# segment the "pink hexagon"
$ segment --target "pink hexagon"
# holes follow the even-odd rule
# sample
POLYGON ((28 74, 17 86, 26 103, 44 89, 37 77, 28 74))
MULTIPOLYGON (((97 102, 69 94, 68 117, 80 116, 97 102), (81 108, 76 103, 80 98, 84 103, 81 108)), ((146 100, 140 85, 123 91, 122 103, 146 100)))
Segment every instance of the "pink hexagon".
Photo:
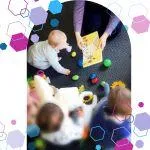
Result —
POLYGON ((150 21, 143 15, 139 16, 133 18, 132 27, 134 31, 138 34, 141 33, 148 32, 150 21))
POLYGON ((19 34, 12 35, 11 41, 10 42, 10 46, 17 52, 23 50, 27 48, 28 40, 26 36, 22 33, 17 33, 19 34))
POLYGON ((125 139, 122 139, 116 142, 114 150, 132 150, 133 149, 133 145, 132 144, 128 139, 124 138, 125 139))

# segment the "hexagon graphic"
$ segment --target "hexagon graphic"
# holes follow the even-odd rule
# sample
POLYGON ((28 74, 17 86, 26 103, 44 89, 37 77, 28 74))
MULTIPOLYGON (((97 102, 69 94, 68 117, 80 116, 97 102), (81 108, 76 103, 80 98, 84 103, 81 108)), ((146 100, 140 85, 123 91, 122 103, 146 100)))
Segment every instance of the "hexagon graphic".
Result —
POLYGON ((90 137, 95 141, 99 141, 104 139, 105 134, 105 130, 100 126, 94 126, 96 127, 92 127, 90 133, 90 137))
POLYGON ((114 150, 132 150, 133 149, 133 145, 128 139, 124 138, 125 139, 122 139, 116 142, 114 150))
POLYGON ((150 115, 145 112, 146 113, 141 113, 136 115, 135 118, 134 124, 136 127, 137 128, 141 131, 150 129, 150 115))
POLYGON ((131 26, 136 33, 138 34, 146 32, 148 32, 149 27, 150 23, 150 21, 143 15, 139 16, 133 18, 132 26, 131 26))
POLYGON ((0 141, 2 141, 6 140, 7 134, 3 132, 1 133, 0 131, 0 141))
POLYGON ((136 136, 141 137, 147 136, 148 130, 140 131, 138 128, 134 127, 133 131, 136 136))
POLYGON ((26 27, 19 21, 15 22, 13 22, 8 25, 7 31, 7 35, 11 38, 11 36, 18 33, 23 33, 24 35, 26 31, 26 27))
POLYGON ((33 124, 34 125, 29 125, 27 128, 27 134, 30 138, 37 137, 40 133, 40 129, 37 125, 33 124))
MULTIPOLYGON (((118 135, 119 135, 121 130, 122 131, 125 133, 126 131, 127 135, 128 135, 132 134, 128 131, 129 130, 124 127, 121 127, 119 128, 114 129, 112 134, 111 139, 116 145, 117 141, 121 140, 122 139, 118 139, 118 135)), ((127 142, 126 144, 128 144, 127 142)), ((121 137, 119 137, 119 138, 120 138, 121 137)))
POLYGON ((0 46, 1 51, 2 50, 6 50, 7 46, 6 43, 1 43, 0 46))
POLYGON ((30 142, 28 145, 28 150, 36 150, 35 143, 34 142, 30 142))
POLYGON ((40 25, 45 23, 47 18, 48 14, 42 7, 36 7, 38 8, 33 8, 30 13, 30 16, 29 17, 31 21, 32 21, 34 25, 40 25))
POLYGON ((4 124, 0 122, 0 132, 3 132, 5 128, 4 124))
POLYGON ((28 17, 30 12, 29 11, 27 8, 23 8, 25 9, 21 9, 20 14, 20 15, 24 18, 28 17))
POLYGON ((10 46, 17 52, 23 50, 27 48, 28 40, 26 36, 22 33, 17 33, 19 34, 12 35, 11 41, 10 42, 10 46))
POLYGON ((63 6, 58 0, 52 0, 49 5, 48 10, 53 14, 57 14, 61 13, 62 9, 62 5, 63 6))
POLYGON ((6 141, 8 145, 9 145, 13 148, 19 148, 23 146, 25 137, 19 130, 14 130, 16 131, 12 131, 8 133, 8 136, 6 141))
POLYGON ((33 43, 37 43, 39 40, 39 36, 37 34, 33 34, 33 36, 32 34, 30 39, 33 43))
POLYGON ((25 0, 10 0, 8 6, 8 10, 15 16, 20 15, 21 8, 22 9, 26 9, 28 4, 25 0))
POLYGON ((57 27, 59 24, 59 20, 57 19, 51 19, 50 24, 52 27, 57 27))

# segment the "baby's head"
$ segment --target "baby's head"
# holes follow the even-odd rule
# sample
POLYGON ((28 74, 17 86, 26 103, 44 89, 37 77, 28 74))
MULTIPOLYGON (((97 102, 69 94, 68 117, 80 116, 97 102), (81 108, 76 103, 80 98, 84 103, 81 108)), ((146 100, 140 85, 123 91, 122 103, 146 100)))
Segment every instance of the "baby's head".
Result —
POLYGON ((49 133, 57 131, 61 126, 64 116, 64 115, 60 107, 55 104, 52 103, 48 103, 46 104, 41 108, 37 117, 37 123, 40 128, 42 132, 47 132, 49 133))
POLYGON ((69 44, 67 42, 67 37, 64 32, 63 32, 59 30, 54 30, 52 31, 51 31, 48 37, 48 42, 52 47, 58 49, 56 50, 60 50, 68 47, 69 44))
POLYGON ((131 93, 129 89, 123 87, 119 87, 119 86, 113 89, 111 89, 108 99, 108 106, 113 112, 113 114, 117 115, 121 115, 125 116, 130 115, 132 111, 131 108, 131 93))

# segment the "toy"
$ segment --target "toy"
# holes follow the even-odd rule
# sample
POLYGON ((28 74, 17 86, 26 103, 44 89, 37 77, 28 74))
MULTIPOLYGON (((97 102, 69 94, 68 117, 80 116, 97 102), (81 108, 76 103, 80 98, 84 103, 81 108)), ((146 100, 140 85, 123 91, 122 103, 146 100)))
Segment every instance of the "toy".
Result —
POLYGON ((79 80, 79 76, 78 75, 74 75, 73 77, 72 75, 72 80, 75 81, 79 80))
POLYGON ((109 68, 112 64, 111 60, 109 59, 105 59, 103 63, 103 65, 107 68, 109 68))
POLYGON ((94 73, 91 73, 89 77, 91 80, 97 77, 98 76, 94 73))
POLYGON ((85 87, 86 86, 82 85, 78 88, 80 94, 81 93, 84 91, 85 91, 85 87))
POLYGON ((77 62, 78 67, 82 68, 83 66, 83 59, 79 59, 77 62))
POLYGON ((30 76, 27 80, 29 87, 32 89, 35 87, 33 78, 31 77, 30 76))
POLYGON ((125 83, 121 81, 116 81, 112 83, 111 87, 112 89, 118 86, 122 87, 126 87, 125 83))
POLYGON ((97 77, 91 80, 92 85, 93 84, 97 84, 99 81, 99 79, 97 77))
POLYGON ((76 55, 77 55, 75 51, 74 50, 71 54, 72 57, 76 57, 76 55))
POLYGON ((37 72, 37 76, 38 75, 43 78, 46 79, 46 75, 45 75, 44 71, 40 70, 37 72))
POLYGON ((104 87, 104 86, 106 82, 105 81, 101 81, 100 84, 100 86, 104 87))

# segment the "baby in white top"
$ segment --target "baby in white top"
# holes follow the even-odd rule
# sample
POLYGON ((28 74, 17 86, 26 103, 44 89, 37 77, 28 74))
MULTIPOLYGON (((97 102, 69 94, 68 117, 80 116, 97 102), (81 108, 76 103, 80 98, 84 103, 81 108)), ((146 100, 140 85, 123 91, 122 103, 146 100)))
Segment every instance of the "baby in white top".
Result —
POLYGON ((71 51, 71 49, 68 43, 67 42, 67 38, 64 32, 63 32, 59 30, 54 30, 52 31, 51 31, 48 37, 48 40, 36 43, 29 48, 28 53, 28 63, 33 66, 39 69, 45 70, 46 69, 50 67, 50 66, 54 68, 57 72, 65 75, 69 75, 70 74, 70 70, 63 67, 59 62, 60 58, 59 59, 58 54, 62 49, 66 49, 71 51))

